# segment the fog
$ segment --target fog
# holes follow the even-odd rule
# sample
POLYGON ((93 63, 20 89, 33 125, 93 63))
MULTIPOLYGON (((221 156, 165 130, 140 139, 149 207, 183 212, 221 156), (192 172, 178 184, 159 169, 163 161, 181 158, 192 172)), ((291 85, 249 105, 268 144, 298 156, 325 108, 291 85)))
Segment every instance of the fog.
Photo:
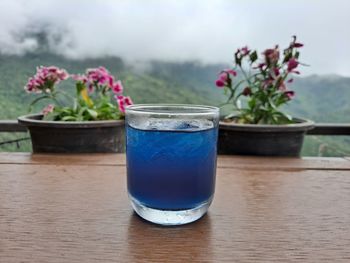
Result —
POLYGON ((230 63, 236 48, 245 45, 261 50, 276 43, 286 46, 294 33, 305 45, 301 59, 312 66, 304 70, 305 74, 338 74, 350 76, 350 35, 348 27, 350 23, 350 2, 337 0, 328 1, 314 0, 305 1, 251 0, 240 1, 230 0, 190 0, 186 1, 158 0, 99 0, 0 0, 0 53, 21 55, 39 48, 39 43, 36 34, 43 33, 47 36, 49 51, 74 59, 110 56, 119 56, 129 61, 144 61, 152 59, 172 61, 200 60, 204 63, 230 63))

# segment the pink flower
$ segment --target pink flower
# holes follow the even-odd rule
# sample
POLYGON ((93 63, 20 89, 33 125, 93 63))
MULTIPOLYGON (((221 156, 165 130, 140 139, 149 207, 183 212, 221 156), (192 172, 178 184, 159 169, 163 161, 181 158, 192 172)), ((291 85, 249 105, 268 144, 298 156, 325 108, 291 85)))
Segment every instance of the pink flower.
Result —
POLYGON ((300 48, 304 46, 302 43, 300 43, 296 42, 297 37, 294 35, 293 37, 292 35, 293 40, 290 44, 290 48, 300 48))
POLYGON ((270 77, 266 79, 263 81, 263 86, 261 87, 265 88, 269 88, 274 82, 274 79, 270 76, 270 77))
POLYGON ((72 79, 76 80, 75 81, 83 83, 85 85, 87 85, 88 91, 89 93, 93 93, 94 89, 94 87, 92 83, 90 82, 89 81, 87 76, 86 75, 82 75, 76 74, 78 75, 71 75, 72 79))
POLYGON ((115 98, 117 101, 119 109, 122 113, 125 113, 125 110, 126 106, 132 105, 133 103, 130 97, 128 97, 121 95, 115 95, 115 98))
POLYGON ((86 72, 87 78, 89 82, 95 83, 102 86, 107 85, 111 89, 110 80, 112 77, 108 71, 104 67, 100 66, 99 68, 88 69, 86 72))
POLYGON ((285 90, 284 95, 286 95, 287 99, 290 100, 295 96, 295 92, 293 91, 286 91, 285 90))
POLYGON ((86 76, 85 75, 81 75, 77 74, 78 75, 71 75, 72 79, 76 81, 78 81, 84 83, 84 84, 87 83, 88 80, 86 76))
POLYGON ((293 82, 293 78, 292 78, 288 80, 287 83, 292 83, 293 82))
POLYGON ((37 76, 43 80, 48 80, 58 83, 62 80, 68 79, 69 75, 64 69, 60 69, 54 66, 46 67, 40 66, 42 67, 37 68, 37 76))
POLYGON ((99 75, 97 71, 94 70, 96 69, 88 69, 86 72, 86 74, 88 81, 93 82, 98 82, 99 80, 99 75))
POLYGON ((50 104, 46 106, 42 111, 43 114, 46 115, 53 112, 54 111, 54 107, 56 107, 52 104, 50 104))
POLYGON ((216 86, 220 88, 224 87, 225 86, 225 82, 223 80, 219 79, 217 80, 216 81, 216 86))
POLYGON ((298 67, 299 62, 294 58, 292 58, 288 61, 287 70, 290 72, 294 70, 294 69, 298 67))
POLYGON ((99 66, 101 67, 87 69, 85 75, 72 75, 72 78, 77 81, 83 82, 83 83, 88 89, 89 93, 95 92, 93 90, 101 91, 105 92, 110 89, 114 94, 118 96, 122 96, 119 99, 115 97, 117 101, 120 106, 121 112, 126 107, 123 105, 129 105, 127 104, 132 103, 130 97, 124 97, 121 94, 123 91, 123 86, 120 80, 115 81, 115 79, 109 72, 105 67, 99 66))
POLYGON ((230 69, 227 69, 223 71, 235 77, 236 75, 237 77, 237 72, 234 70, 230 69))
POLYGON ((109 77, 108 75, 108 85, 111 87, 113 87, 114 79, 114 77, 110 75, 109 77))
POLYGON ((243 56, 248 55, 250 51, 248 48, 248 46, 246 46, 242 48, 241 47, 240 52, 241 52, 243 56))
POLYGON ((266 68, 266 64, 264 63, 260 63, 256 66, 252 68, 254 69, 258 69, 263 70, 264 68, 265 66, 266 68))
POLYGON ((101 71, 99 72, 103 72, 109 74, 108 70, 104 67, 103 66, 99 66, 99 68, 97 68, 101 71))
POLYGON ((113 93, 117 94, 122 93, 123 89, 123 88, 122 84, 120 80, 116 81, 118 82, 112 84, 112 89, 113 93))
POLYGON ((295 48, 300 48, 304 46, 302 43, 292 43, 292 45, 291 46, 295 48))
POLYGON ((277 46, 273 49, 267 49, 262 53, 265 55, 265 59, 267 66, 274 65, 278 62, 280 54, 278 48, 278 46, 277 46))
POLYGON ((219 75, 219 79, 223 81, 223 82, 227 82, 228 78, 227 73, 222 73, 219 75))
POLYGON ((88 86, 88 91, 89 93, 93 93, 94 91, 94 87, 92 83, 89 83, 88 86))
POLYGON ((108 77, 104 75, 100 77, 99 80, 99 84, 101 85, 105 85, 105 84, 109 87, 110 87, 109 84, 109 75, 108 77))
POLYGON ((287 88, 284 82, 282 82, 278 88, 280 91, 286 91, 287 88))
POLYGON ((30 93, 32 93, 51 92, 54 88, 55 85, 59 83, 59 82, 68 78, 69 74, 63 69, 58 68, 54 66, 45 67, 43 66, 39 66, 41 67, 37 67, 37 71, 35 75, 33 77, 29 78, 27 83, 25 87, 25 90, 30 93))
POLYGON ((86 74, 85 76, 87 80, 87 83, 101 86, 106 87, 109 89, 113 89, 114 86, 116 86, 115 80, 113 76, 111 75, 107 69, 101 66, 97 68, 86 69, 86 74))
POLYGON ((237 75, 237 72, 231 69, 225 69, 220 73, 218 78, 215 83, 217 87, 221 88, 228 84, 229 80, 230 80, 230 76, 228 75, 235 76, 237 75))
POLYGON ((25 87, 23 88, 29 93, 42 93, 42 89, 39 87, 43 84, 41 83, 39 83, 38 80, 33 77, 29 78, 27 83, 25 87))

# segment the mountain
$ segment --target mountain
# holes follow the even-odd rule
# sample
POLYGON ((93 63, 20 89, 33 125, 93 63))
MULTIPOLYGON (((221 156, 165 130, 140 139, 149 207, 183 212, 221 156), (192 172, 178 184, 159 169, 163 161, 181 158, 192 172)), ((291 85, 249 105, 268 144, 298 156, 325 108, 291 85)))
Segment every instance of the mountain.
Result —
MULTIPOLYGON (((108 57, 96 59, 76 60, 65 59, 63 57, 48 53, 32 53, 22 57, 18 56, 0 56, 0 107, 7 110, 0 111, 0 119, 16 118, 19 115, 26 113, 26 106, 35 95, 29 95, 24 92, 23 88, 28 78, 34 74, 37 66, 42 65, 54 65, 65 68, 70 73, 83 73, 86 68, 91 68, 103 65, 122 80, 126 89, 126 94, 131 96, 136 103, 157 103, 161 102, 168 103, 184 103, 215 104, 215 99, 205 93, 201 94, 196 89, 196 83, 192 83, 187 87, 188 82, 183 82, 177 79, 172 80, 168 77, 158 77, 158 73, 154 72, 139 72, 131 66, 125 64, 120 58, 114 57, 108 57)), ((67 92, 74 92, 72 82, 68 81, 59 86, 67 92)))
POLYGON ((323 76, 314 75, 297 79, 292 87, 296 92, 297 96, 295 101, 290 104, 289 108, 292 112, 318 122, 336 122, 341 123, 350 122, 350 78, 346 77, 342 77, 335 75, 323 76))
MULTIPOLYGON (((126 63, 119 57, 107 57, 94 59, 72 60, 41 50, 42 51, 19 56, 12 56, 0 55, 0 119, 14 119, 18 116, 27 113, 27 106, 32 97, 24 92, 23 88, 28 78, 34 74, 36 66, 43 65, 54 65, 65 68, 71 73, 83 73, 85 69, 103 65, 122 80, 124 85, 126 94, 132 96, 135 103, 185 103, 218 105, 223 102, 225 98, 222 90, 215 87, 214 83, 218 72, 228 66, 223 64, 205 65, 199 62, 186 62, 180 63, 155 61, 145 62, 126 63)), ((329 76, 313 75, 296 79, 290 87, 296 91, 296 98, 284 109, 295 116, 308 118, 320 122, 350 122, 350 78, 333 75, 329 76)), ((333 136, 307 136, 303 151, 303 155, 314 155, 337 156, 350 155, 350 138, 333 136)), ((72 82, 68 81, 59 86, 67 92, 74 92, 72 88, 72 82)), ((0 142, 24 135, 2 134, 0 138, 0 142)), ((16 150, 16 146, 10 145, 0 146, 0 150, 16 150)), ((21 144, 20 150, 29 150, 29 144, 21 144)), ((40 110, 45 104, 37 106, 36 111, 40 110)))

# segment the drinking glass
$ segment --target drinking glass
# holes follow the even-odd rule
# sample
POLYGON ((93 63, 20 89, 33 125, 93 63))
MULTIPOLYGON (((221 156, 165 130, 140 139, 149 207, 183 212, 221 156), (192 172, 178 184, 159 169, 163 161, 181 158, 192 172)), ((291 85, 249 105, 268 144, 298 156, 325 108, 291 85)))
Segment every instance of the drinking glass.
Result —
POLYGON ((126 108, 126 145, 127 167, 127 183, 129 197, 133 208, 138 215, 151 222, 164 225, 179 225, 192 222, 203 216, 207 211, 212 201, 215 187, 219 109, 215 107, 196 105, 133 105, 126 108))

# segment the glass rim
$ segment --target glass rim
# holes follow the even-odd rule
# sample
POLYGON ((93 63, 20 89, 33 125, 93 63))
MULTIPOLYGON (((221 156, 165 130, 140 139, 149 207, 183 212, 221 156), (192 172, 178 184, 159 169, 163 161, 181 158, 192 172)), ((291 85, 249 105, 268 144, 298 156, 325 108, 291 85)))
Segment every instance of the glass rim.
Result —
POLYGON ((161 115, 182 115, 199 116, 204 115, 219 114, 219 108, 214 106, 205 105, 187 104, 134 104, 126 107, 125 114, 133 113, 138 114, 161 115), (188 112, 179 110, 185 110, 189 110, 188 112))

